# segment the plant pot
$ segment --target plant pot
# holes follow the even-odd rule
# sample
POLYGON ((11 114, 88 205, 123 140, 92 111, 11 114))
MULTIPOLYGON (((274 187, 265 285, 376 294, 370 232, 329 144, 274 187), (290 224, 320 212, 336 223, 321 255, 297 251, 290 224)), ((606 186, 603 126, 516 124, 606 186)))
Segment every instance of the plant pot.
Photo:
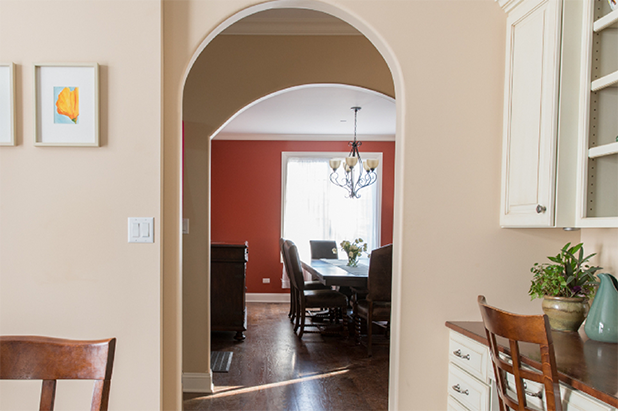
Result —
POLYGON ((587 315, 589 308, 587 299, 583 297, 572 297, 574 298, 545 296, 542 305, 543 312, 548 316, 551 329, 558 331, 577 332, 587 315))

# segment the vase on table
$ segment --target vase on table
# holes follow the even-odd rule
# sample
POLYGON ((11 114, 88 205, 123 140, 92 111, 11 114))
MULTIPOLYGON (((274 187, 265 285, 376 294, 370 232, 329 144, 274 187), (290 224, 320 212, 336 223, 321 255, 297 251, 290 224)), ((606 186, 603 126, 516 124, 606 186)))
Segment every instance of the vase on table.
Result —
POLYGON ((600 281, 600 285, 593 302, 584 327, 584 331, 589 338, 596 341, 614 343, 618 343, 618 280, 611 274, 603 273, 598 275, 600 281))

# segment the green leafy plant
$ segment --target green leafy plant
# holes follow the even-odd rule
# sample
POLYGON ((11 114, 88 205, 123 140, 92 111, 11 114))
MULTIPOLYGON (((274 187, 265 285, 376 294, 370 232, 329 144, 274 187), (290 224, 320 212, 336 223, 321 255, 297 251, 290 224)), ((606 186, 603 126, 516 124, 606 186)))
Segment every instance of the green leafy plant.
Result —
POLYGON ((345 252, 348 259, 348 266, 356 267, 358 263, 358 260, 361 256, 363 251, 366 252, 368 247, 362 238, 357 238, 352 242, 345 240, 340 243, 341 249, 345 252))
POLYGON ((565 297, 587 297, 594 293, 598 282, 594 274, 602 267, 587 265, 588 260, 596 254, 592 254, 584 257, 583 242, 571 247, 571 243, 567 243, 556 257, 547 257, 553 263, 535 263, 530 271, 534 274, 529 292, 532 298, 543 298, 544 296, 565 297))

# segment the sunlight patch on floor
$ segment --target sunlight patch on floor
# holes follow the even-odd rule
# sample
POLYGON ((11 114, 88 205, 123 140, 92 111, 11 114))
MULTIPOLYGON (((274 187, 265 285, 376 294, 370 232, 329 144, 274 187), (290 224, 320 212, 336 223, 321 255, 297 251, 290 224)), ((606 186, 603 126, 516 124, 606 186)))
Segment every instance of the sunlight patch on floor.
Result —
POLYGON ((211 395, 191 399, 195 400, 221 398, 229 396, 242 394, 264 390, 279 387, 301 383, 313 380, 335 377, 347 373, 350 369, 343 369, 320 374, 306 376, 294 379, 278 382, 265 384, 251 387, 227 386, 215 387, 215 393, 211 395))

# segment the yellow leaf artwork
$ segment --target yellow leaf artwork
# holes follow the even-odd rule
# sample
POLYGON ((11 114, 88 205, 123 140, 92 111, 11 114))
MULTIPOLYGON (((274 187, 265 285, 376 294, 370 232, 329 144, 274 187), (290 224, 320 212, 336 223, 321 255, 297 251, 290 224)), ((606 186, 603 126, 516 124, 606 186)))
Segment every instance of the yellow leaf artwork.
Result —
POLYGON ((76 125, 79 114, 79 87, 74 87, 72 91, 69 87, 63 87, 58 96, 56 102, 57 112, 59 115, 68 117, 76 125))

